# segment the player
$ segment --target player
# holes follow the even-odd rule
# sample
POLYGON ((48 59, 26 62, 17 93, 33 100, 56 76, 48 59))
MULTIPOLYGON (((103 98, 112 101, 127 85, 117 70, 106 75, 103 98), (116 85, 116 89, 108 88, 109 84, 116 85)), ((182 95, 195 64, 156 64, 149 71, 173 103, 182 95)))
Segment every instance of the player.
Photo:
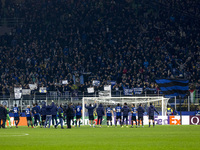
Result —
POLYGON ((63 120, 64 114, 63 116, 64 113, 63 112, 62 103, 58 109, 58 115, 59 121, 55 126, 56 129, 58 125, 61 124, 61 129, 64 129, 63 124, 63 120))
POLYGON ((107 117, 107 127, 109 127, 109 122, 110 120, 110 124, 112 128, 112 117, 113 113, 112 109, 110 105, 108 105, 108 107, 106 109, 105 113, 107 117))
POLYGON ((124 103, 124 107, 122 108, 123 116, 123 120, 121 128, 122 127, 123 129, 124 121, 126 118, 126 127, 128 127, 128 115, 130 110, 128 106, 127 107, 127 103, 124 103))
POLYGON ((119 103, 118 102, 116 109, 115 107, 116 117, 115 126, 117 126, 117 121, 120 120, 120 124, 122 127, 121 120, 121 109, 122 109, 119 103))
POLYGON ((81 108, 80 104, 79 102, 75 109, 76 117, 76 128, 79 120, 79 128, 80 126, 80 122, 81 124, 80 120, 82 115, 82 106, 81 108))
POLYGON ((18 125, 20 120, 19 115, 20 117, 20 112, 17 106, 17 105, 16 103, 14 109, 13 107, 14 115, 14 119, 16 127, 17 129, 18 127, 18 125))
POLYGON ((93 107, 90 103, 89 106, 86 106, 86 104, 85 104, 85 108, 88 109, 89 120, 89 124, 91 128, 91 121, 93 123, 93 127, 95 127, 94 121, 94 117, 93 112, 96 107, 96 102, 95 100, 95 104, 93 107))
MULTIPOLYGON (((6 121, 7 119, 9 123, 9 127, 11 128, 12 127, 11 124, 9 113, 10 109, 6 107, 8 106, 5 105, 5 109, 7 110, 7 114, 6 121)), ((7 122, 6 124, 7 121, 5 122, 5 126, 7 126, 7 122)))
POLYGON ((102 104, 100 103, 98 108, 97 109, 97 113, 98 117, 97 121, 97 125, 101 125, 99 126, 101 127, 103 115, 104 115, 104 109, 102 104))
POLYGON ((35 128, 38 124, 37 123, 38 120, 40 124, 39 110, 39 108, 35 105, 37 104, 33 104, 32 113, 34 117, 34 126, 35 128))
POLYGON ((159 115, 158 111, 156 109, 153 105, 154 104, 150 103, 150 106, 148 110, 149 120, 149 126, 150 128, 151 121, 152 119, 153 124, 153 128, 155 126, 154 117, 154 111, 159 115))
POLYGON ((57 113, 58 109, 56 105, 55 105, 53 101, 52 102, 52 111, 51 109, 52 113, 52 123, 53 127, 55 127, 53 126, 57 124, 57 113), (55 124, 54 124, 54 120, 55 120, 55 124))
POLYGON ((132 112, 131 110, 132 116, 132 120, 131 118, 132 122, 131 120, 132 124, 131 128, 132 127, 133 129, 133 121, 135 121, 136 127, 137 129, 137 123, 136 116, 137 110, 135 106, 135 104, 133 104, 132 107, 132 112))
MULTIPOLYGON (((40 114, 39 112, 39 123, 41 128, 41 120, 40 122, 41 118, 40 114)), ((36 106, 39 110, 40 113, 40 106, 39 107, 38 103, 36 103, 36 106)))
POLYGON ((32 117, 31 118, 32 115, 30 110, 30 106, 28 105, 26 109, 26 112, 25 112, 27 120, 27 125, 29 129, 29 120, 31 124, 32 129, 33 128, 32 117))
POLYGON ((42 123, 40 124, 44 127, 43 128, 45 127, 46 113, 46 105, 45 101, 42 105, 42 108, 40 110, 40 114, 42 123))
POLYGON ((145 112, 143 106, 142 108, 142 104, 139 104, 139 107, 137 108, 138 114, 138 127, 140 127, 140 121, 142 121, 142 127, 144 127, 143 124, 143 113, 145 112))

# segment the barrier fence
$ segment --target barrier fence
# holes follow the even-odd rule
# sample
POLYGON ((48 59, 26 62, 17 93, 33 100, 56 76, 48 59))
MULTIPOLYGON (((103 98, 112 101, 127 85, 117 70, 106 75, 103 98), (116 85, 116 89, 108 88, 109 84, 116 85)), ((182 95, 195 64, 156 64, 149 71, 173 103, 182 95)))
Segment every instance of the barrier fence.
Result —
MULTIPOLYGON (((63 93, 62 93, 55 91, 50 91, 46 93, 44 93, 34 92, 29 95, 22 95, 21 99, 16 99, 14 98, 14 94, 4 95, 0 94, 0 102, 1 104, 5 104, 11 109, 13 108, 14 104, 18 105, 20 110, 23 111, 26 109, 27 105, 33 106, 31 105, 34 103, 38 103, 40 106, 43 100, 44 101, 48 104, 50 104, 52 100, 59 105, 65 103, 73 102, 74 103, 82 102, 82 98, 85 97, 99 97, 99 92, 97 91, 93 93, 90 94, 86 92, 77 91, 75 92, 67 91, 63 93)), ((181 105, 181 110, 184 111, 194 111, 199 107, 200 101, 200 92, 198 91, 197 90, 195 97, 188 96, 183 99, 181 99, 177 97, 171 97, 168 102, 169 105, 174 109, 178 111, 180 110, 180 103, 181 105)), ((112 97, 124 97, 124 92, 122 91, 112 91, 111 94, 112 97)), ((128 96, 126 97, 141 96, 162 96, 162 93, 161 95, 159 91, 157 94, 149 94, 145 93, 136 95, 128 96)))

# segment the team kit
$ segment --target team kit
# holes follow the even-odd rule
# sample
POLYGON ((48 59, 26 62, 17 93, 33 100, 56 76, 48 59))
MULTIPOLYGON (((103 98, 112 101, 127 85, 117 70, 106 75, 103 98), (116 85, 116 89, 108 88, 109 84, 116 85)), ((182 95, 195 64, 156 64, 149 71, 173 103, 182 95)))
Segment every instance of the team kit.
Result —
MULTIPOLYGON (((64 123, 66 120, 67 126, 67 128, 71 128, 71 124, 75 126, 76 127, 80 127, 81 123, 82 114, 83 112, 82 107, 79 103, 75 107, 71 102, 69 105, 65 106, 61 104, 59 107, 52 102, 51 105, 47 105, 44 103, 40 109, 40 107, 37 103, 32 105, 34 106, 33 107, 31 111, 30 106, 27 106, 25 113, 27 121, 27 126, 33 128, 39 127, 44 128, 50 128, 52 122, 53 128, 57 128, 59 124, 61 125, 61 129, 64 129, 64 123)), ((114 116, 116 117, 115 122, 115 126, 117 126, 117 122, 120 122, 119 123, 122 128, 126 125, 127 128, 128 126, 128 118, 130 112, 131 114, 131 121, 132 129, 135 123, 136 127, 140 127, 140 121, 142 125, 143 128, 143 116, 145 111, 141 103, 137 109, 133 103, 130 109, 125 102, 123 106, 122 107, 119 103, 113 110, 110 105, 107 105, 106 109, 104 111, 104 106, 100 103, 97 108, 97 105, 95 101, 94 105, 90 104, 89 105, 85 104, 85 108, 88 110, 89 124, 90 127, 95 127, 94 115, 97 114, 97 123, 98 127, 101 127, 102 123, 103 116, 106 116, 107 122, 107 127, 112 127, 112 119, 114 116), (136 116, 138 116, 138 120, 137 122, 136 116)), ((150 102, 150 106, 147 113, 149 117, 149 128, 151 125, 151 120, 154 128, 155 125, 154 120, 154 113, 155 111, 158 115, 159 114, 155 107, 150 102)), ((18 125, 20 121, 20 113, 19 109, 15 103, 15 107, 13 108, 15 127, 18 128, 18 125)), ((7 114, 7 119, 9 123, 10 128, 11 127, 9 114, 7 114)), ((9 112, 9 110, 7 107, 7 111, 9 112)))

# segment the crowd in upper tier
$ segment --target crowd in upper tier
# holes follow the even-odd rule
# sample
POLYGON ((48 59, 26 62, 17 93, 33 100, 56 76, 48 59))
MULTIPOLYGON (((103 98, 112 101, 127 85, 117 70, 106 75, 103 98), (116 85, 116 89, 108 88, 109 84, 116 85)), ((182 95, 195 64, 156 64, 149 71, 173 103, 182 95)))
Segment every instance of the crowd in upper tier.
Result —
POLYGON ((29 83, 38 83, 39 86, 44 86, 50 91, 60 89, 68 90, 77 89, 85 91, 87 87, 91 87, 93 79, 101 81, 100 86, 107 84, 107 81, 116 81, 114 88, 118 89, 121 87, 133 88, 131 87, 156 87, 155 78, 185 78, 190 80, 190 83, 199 88, 200 82, 200 28, 199 13, 192 13, 199 11, 199 0, 193 1, 192 5, 186 5, 190 0, 183 0, 180 4, 178 0, 172 2, 173 7, 168 11, 165 1, 160 0, 156 8, 145 0, 138 1, 124 0, 27 0, 17 3, 11 0, 6 0, 4 5, 0 0, 0 18, 24 18, 23 24, 17 25, 10 34, 0 35, 0 94, 8 94, 13 92, 13 87, 20 86, 27 88, 29 83), (63 80, 69 80, 69 85, 58 85, 63 80), (74 81, 77 76, 84 78, 74 81), (190 7, 187 9, 182 9, 184 6, 190 7), (72 84, 77 83, 75 87, 72 84))

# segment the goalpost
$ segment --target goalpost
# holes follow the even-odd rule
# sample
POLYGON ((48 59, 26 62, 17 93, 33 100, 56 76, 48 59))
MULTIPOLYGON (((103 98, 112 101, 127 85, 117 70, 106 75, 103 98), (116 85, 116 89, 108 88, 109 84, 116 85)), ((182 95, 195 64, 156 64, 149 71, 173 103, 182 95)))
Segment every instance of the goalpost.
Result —
POLYGON ((108 106, 106 105, 110 105, 113 110, 114 110, 118 103, 119 103, 122 107, 125 102, 127 103, 129 108, 131 108, 131 105, 134 104, 135 104, 135 107, 138 107, 140 103, 141 105, 142 103, 144 110, 145 108, 145 115, 147 114, 147 110, 150 105, 150 103, 154 103, 153 104, 161 116, 166 116, 167 103, 168 103, 169 98, 165 98, 162 96, 158 96, 150 97, 152 96, 147 96, 145 97, 83 97, 82 100, 82 108, 83 112, 82 117, 83 121, 83 125, 85 125, 85 119, 87 115, 87 109, 85 108, 85 104, 87 105, 91 104, 94 105, 95 100, 97 105, 96 109, 98 106, 98 104, 102 103, 104 107, 104 109, 108 106))

